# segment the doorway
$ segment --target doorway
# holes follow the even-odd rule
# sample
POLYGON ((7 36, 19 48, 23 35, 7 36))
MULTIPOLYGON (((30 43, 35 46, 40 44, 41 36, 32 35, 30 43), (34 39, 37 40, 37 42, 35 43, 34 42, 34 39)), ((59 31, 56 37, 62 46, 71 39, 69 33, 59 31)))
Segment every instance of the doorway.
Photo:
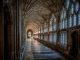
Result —
POLYGON ((78 53, 78 31, 73 31, 71 34, 71 39, 72 41, 70 50, 69 55, 75 58, 77 57, 78 53))
POLYGON ((30 28, 27 32, 27 38, 31 38, 33 34, 33 32, 30 28))

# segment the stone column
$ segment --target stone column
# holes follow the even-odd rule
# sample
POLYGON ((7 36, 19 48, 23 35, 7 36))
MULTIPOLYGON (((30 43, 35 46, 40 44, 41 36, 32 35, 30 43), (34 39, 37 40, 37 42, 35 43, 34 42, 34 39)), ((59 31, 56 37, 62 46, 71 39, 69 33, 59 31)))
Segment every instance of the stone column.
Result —
POLYGON ((4 60, 4 26, 3 13, 3 0, 0 0, 0 60, 4 60))

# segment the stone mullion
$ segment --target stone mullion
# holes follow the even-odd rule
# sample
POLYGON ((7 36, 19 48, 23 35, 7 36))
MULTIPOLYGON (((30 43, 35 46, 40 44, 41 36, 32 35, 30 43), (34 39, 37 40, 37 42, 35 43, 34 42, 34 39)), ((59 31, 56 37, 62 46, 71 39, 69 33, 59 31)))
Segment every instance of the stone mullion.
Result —
POLYGON ((0 60, 4 60, 4 52, 3 54, 4 50, 4 23, 3 10, 3 0, 0 0, 0 60))

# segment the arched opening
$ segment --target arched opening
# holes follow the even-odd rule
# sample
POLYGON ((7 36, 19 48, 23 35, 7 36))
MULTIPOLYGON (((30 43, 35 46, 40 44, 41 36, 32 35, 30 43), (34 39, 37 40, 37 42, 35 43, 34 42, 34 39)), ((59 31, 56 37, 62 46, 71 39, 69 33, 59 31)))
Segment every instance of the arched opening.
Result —
POLYGON ((78 31, 73 31, 71 34, 72 44, 71 45, 70 52, 70 56, 74 57, 75 59, 77 57, 78 53, 78 31))
POLYGON ((33 32, 30 28, 27 32, 27 38, 31 38, 33 36, 33 32))

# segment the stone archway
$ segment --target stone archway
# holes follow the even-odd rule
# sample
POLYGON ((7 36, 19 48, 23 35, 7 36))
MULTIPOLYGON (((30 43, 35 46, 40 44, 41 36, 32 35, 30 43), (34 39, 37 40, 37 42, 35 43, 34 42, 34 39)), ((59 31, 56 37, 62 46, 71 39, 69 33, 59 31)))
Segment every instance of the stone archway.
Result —
POLYGON ((30 28, 27 32, 27 38, 29 38, 33 36, 33 32, 30 28))

